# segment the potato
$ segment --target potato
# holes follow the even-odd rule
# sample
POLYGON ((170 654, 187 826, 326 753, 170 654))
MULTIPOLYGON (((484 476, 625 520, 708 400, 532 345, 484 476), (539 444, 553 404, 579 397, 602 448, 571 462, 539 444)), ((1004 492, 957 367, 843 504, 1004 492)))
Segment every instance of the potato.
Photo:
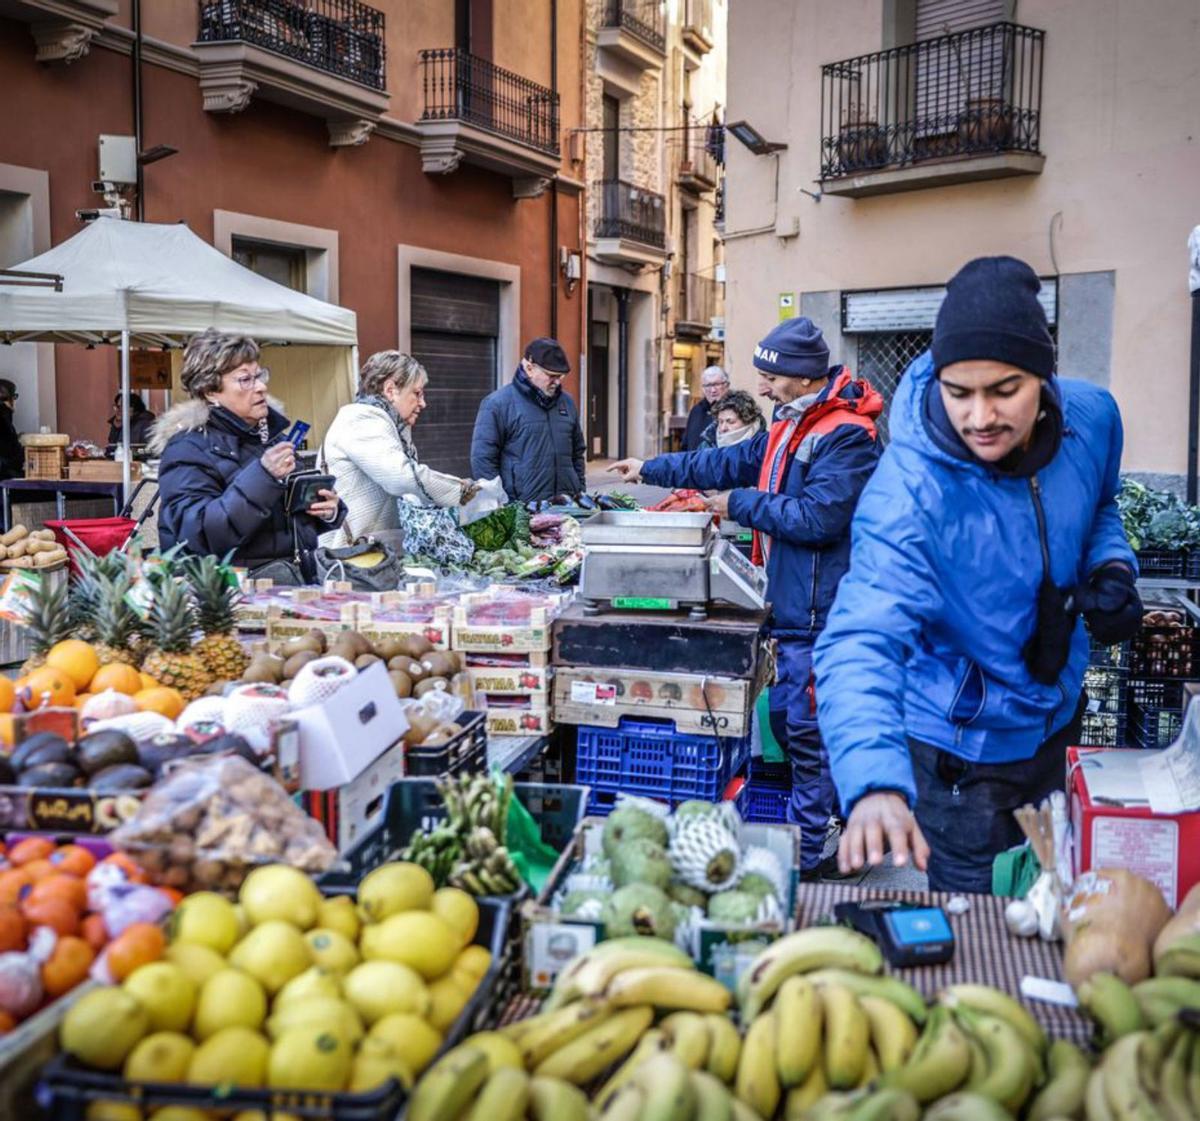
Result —
POLYGON ((438 676, 425 678, 416 683, 413 690, 413 696, 419 698, 432 691, 448 691, 449 684, 446 678, 438 676))

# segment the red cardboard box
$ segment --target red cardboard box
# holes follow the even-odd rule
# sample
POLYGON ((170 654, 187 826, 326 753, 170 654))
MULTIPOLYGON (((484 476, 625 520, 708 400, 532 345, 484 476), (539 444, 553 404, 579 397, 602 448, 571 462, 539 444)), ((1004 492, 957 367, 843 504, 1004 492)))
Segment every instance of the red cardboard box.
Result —
POLYGON ((1170 907, 1176 908, 1191 887, 1200 881, 1200 811, 1175 815, 1154 815, 1145 801, 1136 804, 1141 789, 1129 770, 1149 753, 1143 750, 1073 747, 1068 750, 1070 812, 1076 875, 1095 868, 1120 867, 1135 873, 1158 885, 1170 907), (1117 784, 1127 805, 1098 793, 1100 771, 1107 763, 1110 787, 1117 784))

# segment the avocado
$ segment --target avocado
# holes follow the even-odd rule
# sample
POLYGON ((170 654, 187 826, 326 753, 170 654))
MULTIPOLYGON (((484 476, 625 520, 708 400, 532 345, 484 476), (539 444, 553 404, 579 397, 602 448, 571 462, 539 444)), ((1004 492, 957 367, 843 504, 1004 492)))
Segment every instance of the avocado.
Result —
POLYGON ((20 743, 14 750, 10 758, 13 768, 19 772, 28 767, 43 763, 64 762, 71 757, 70 747, 62 736, 48 732, 41 732, 29 737, 20 743))
POLYGON ((157 776, 165 765, 177 759, 187 757, 197 753, 197 745, 188 736, 167 732, 158 734, 138 744, 136 762, 143 768, 157 776))
POLYGON ((210 739, 198 747, 193 748, 194 752, 205 755, 222 753, 233 754, 240 756, 255 767, 261 768, 263 759, 242 736, 230 732, 210 739))
POLYGON ((123 763, 105 768, 92 776, 88 784, 89 789, 101 791, 114 791, 142 789, 152 784, 154 778, 149 771, 142 767, 134 764, 123 763))
POLYGON ((81 776, 76 767, 66 762, 50 762, 26 768, 20 772, 16 784, 23 787, 62 788, 78 785, 81 776))
POLYGON ((138 763, 138 748, 129 736, 114 729, 107 729, 94 732, 79 739, 76 745, 76 755, 78 764, 85 774, 91 775, 115 765, 138 763))

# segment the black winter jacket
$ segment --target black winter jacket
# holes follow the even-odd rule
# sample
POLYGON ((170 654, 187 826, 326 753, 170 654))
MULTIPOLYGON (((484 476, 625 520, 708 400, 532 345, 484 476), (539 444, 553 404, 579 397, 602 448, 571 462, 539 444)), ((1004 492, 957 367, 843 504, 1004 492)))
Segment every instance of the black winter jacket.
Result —
MULTIPOLYGON (((159 477, 161 505, 158 519, 160 546, 165 550, 182 541, 190 553, 223 556, 233 550, 233 564, 253 567, 274 560, 292 560, 317 548, 317 535, 339 526, 346 513, 343 503, 335 520, 326 524, 303 513, 290 519, 285 511, 285 486, 264 468, 260 461, 265 448, 258 431, 224 408, 192 399, 170 410, 157 421, 151 448, 162 449, 159 477)), ((268 416, 268 434, 272 438, 289 427, 288 419, 272 408, 268 416)))
POLYGON ((19 440, 19 436, 15 428, 13 411, 5 405, 0 405, 0 478, 18 478, 24 475, 24 450, 19 440))
POLYGON ((575 402, 561 389, 551 400, 537 390, 519 369, 512 383, 489 395, 480 405, 475 425, 471 450, 472 475, 481 481, 499 476, 510 500, 526 502, 547 499, 559 494, 576 495, 586 490, 585 445, 575 402))

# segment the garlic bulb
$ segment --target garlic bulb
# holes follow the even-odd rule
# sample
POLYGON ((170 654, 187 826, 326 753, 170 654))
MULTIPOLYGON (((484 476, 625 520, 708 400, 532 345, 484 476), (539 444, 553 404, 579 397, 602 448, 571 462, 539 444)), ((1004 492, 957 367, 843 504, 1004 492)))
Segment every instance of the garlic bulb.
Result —
POLYGON ((1026 899, 1014 899, 1007 904, 1004 915, 1007 927, 1012 934, 1019 937, 1028 938, 1035 936, 1038 932, 1039 922, 1036 908, 1026 899))

